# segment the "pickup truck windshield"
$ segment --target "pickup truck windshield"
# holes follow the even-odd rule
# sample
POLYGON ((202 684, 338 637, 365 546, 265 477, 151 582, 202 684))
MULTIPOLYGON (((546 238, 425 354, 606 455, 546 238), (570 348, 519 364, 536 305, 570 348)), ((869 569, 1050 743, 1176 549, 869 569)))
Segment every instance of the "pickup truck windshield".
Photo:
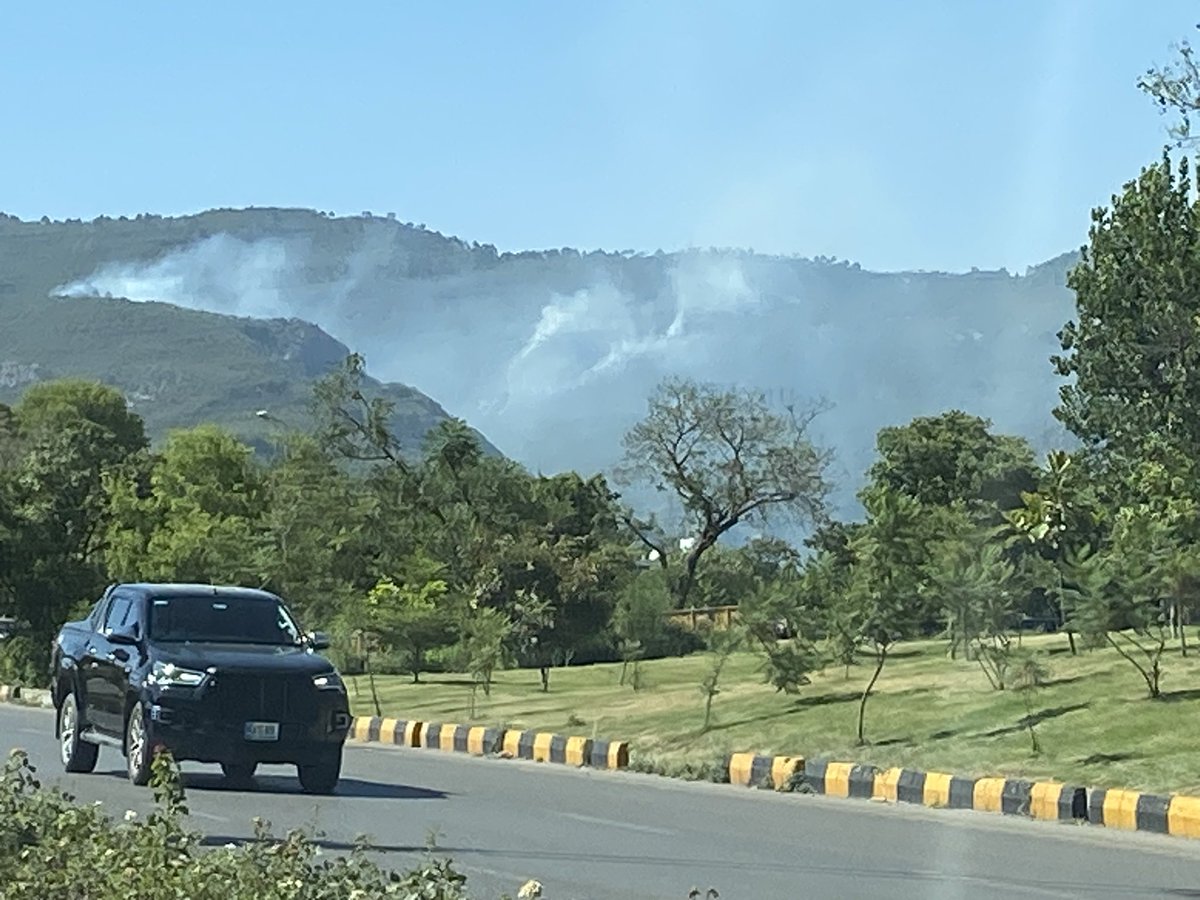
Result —
POLYGON ((278 602, 265 599, 195 595, 152 599, 148 627, 149 637, 156 642, 198 642, 282 645, 297 645, 302 642, 300 630, 285 608, 278 602))

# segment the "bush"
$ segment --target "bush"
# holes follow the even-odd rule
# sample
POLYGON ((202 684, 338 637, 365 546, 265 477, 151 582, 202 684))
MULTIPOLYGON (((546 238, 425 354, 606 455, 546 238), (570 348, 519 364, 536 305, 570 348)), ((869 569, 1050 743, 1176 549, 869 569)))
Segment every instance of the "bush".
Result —
POLYGON ((668 657, 682 657, 705 650, 707 644, 705 637, 701 632, 690 630, 675 622, 667 622, 656 636, 647 643, 645 659, 656 659, 668 657))
POLYGON ((13 751, 0 778, 0 880, 6 900, 43 900, 50 897, 101 900, 124 897, 152 900, 186 897, 190 900, 370 900, 377 898, 421 898, 425 900, 466 900, 465 879, 448 861, 430 859, 423 867, 403 873, 383 869, 366 857, 369 847, 364 841, 347 855, 323 858, 310 833, 295 830, 282 838, 272 838, 268 824, 255 819, 255 839, 244 844, 207 849, 200 835, 186 830, 181 823, 188 810, 178 769, 168 754, 159 754, 154 761, 155 810, 145 821, 128 812, 123 821, 113 822, 98 806, 78 806, 70 795, 41 787, 23 751, 13 751))
POLYGON ((45 652, 39 653, 33 641, 26 635, 15 635, 0 642, 0 684, 28 687, 41 687, 49 680, 46 672, 49 660, 45 652))

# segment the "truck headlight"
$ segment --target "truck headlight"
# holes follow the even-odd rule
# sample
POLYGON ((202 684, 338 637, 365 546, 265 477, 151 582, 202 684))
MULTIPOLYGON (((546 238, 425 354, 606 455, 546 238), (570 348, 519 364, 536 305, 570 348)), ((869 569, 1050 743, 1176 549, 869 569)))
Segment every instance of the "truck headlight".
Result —
POLYGON ((345 693, 345 685, 338 673, 334 672, 331 672, 313 676, 312 680, 313 686, 319 690, 330 690, 345 693))
POLYGON ((204 680, 206 676, 205 672, 181 668, 172 663, 154 662, 148 680, 152 683, 161 685, 165 687, 195 687, 200 685, 204 680))

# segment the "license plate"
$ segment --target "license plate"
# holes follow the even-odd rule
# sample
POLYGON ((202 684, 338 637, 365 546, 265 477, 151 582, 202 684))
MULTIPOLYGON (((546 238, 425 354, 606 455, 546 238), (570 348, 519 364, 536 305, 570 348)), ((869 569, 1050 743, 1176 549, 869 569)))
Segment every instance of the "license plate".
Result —
POLYGON ((251 741, 277 741, 279 737, 279 723, 273 722, 245 722, 244 735, 246 740, 251 741))

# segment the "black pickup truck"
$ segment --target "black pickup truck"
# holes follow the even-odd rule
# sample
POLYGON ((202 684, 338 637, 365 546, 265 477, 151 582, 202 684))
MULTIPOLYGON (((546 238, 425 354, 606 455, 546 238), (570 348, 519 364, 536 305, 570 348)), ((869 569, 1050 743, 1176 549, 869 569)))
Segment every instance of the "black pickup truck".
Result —
POLYGON ((311 793, 332 793, 339 781, 343 747, 351 723, 345 686, 334 666, 317 652, 329 646, 323 634, 303 634, 284 602, 272 593, 244 588, 180 584, 124 584, 111 586, 85 619, 64 625, 52 645, 53 695, 62 763, 68 772, 92 772, 101 744, 117 748, 125 755, 129 779, 137 785, 148 783, 153 752, 165 747, 178 759, 220 764, 228 781, 248 785, 259 764, 295 764, 302 787, 311 793))

